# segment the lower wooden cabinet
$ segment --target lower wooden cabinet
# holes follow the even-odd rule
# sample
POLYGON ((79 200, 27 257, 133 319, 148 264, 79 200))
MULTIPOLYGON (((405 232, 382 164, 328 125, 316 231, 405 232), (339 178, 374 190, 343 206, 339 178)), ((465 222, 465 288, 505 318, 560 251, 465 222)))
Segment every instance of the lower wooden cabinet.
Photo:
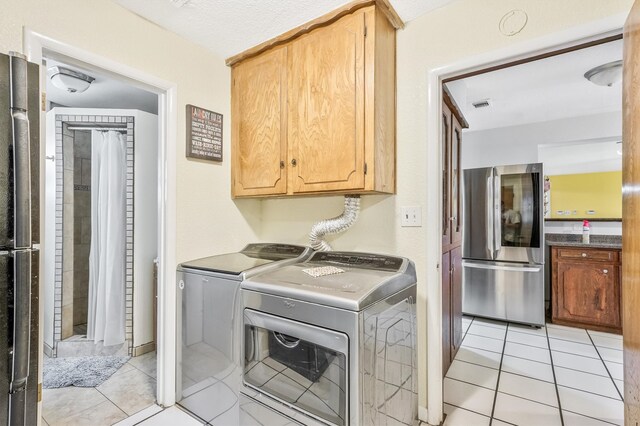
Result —
POLYGON ((442 265, 442 271, 443 275, 442 279, 443 327, 443 374, 445 376, 462 342, 463 335, 462 328, 462 254, 461 245, 443 254, 442 265))
POLYGON ((604 249, 565 247, 552 247, 552 321, 556 323, 612 332, 622 333, 621 307, 620 250, 614 249, 604 249))

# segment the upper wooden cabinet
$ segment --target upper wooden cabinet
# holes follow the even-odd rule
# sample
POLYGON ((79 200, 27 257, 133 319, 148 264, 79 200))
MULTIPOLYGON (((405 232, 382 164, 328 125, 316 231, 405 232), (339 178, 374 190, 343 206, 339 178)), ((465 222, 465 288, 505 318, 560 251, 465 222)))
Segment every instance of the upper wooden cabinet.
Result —
POLYGON ((286 47, 282 47, 243 62, 234 69, 232 93, 232 167, 234 171, 233 186, 233 193, 238 196, 248 195, 285 194, 287 189, 285 162, 287 158, 286 145, 287 130, 286 115, 287 95, 286 66, 286 47))
POLYGON ((301 194, 395 192, 395 29, 376 6, 368 6, 305 33, 291 40, 234 64, 232 70, 232 196, 237 197, 276 196, 301 194))
POLYGON ((462 195, 461 187, 462 175, 461 160, 462 138, 462 129, 468 127, 466 121, 453 101, 446 91, 443 92, 441 136, 442 144, 442 172, 443 192, 442 215, 442 241, 443 253, 461 245, 462 238, 462 195))

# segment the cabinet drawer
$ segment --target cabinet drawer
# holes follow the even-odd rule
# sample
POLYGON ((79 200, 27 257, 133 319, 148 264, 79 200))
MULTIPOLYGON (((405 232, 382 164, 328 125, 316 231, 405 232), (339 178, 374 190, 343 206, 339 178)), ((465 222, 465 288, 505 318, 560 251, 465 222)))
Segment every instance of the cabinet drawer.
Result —
POLYGON ((618 262, 619 256, 619 251, 602 249, 601 250, 595 249, 565 248, 561 247, 556 249, 558 259, 568 259, 575 260, 582 259, 592 261, 597 261, 618 262))

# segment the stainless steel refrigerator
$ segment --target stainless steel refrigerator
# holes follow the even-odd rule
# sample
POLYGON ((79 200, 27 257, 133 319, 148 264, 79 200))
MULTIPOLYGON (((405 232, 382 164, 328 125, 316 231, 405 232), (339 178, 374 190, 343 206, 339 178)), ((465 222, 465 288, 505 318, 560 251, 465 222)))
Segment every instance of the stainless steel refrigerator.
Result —
POLYGON ((0 54, 0 135, 0 396, 0 425, 36 425, 37 419, 38 384, 38 253, 37 246, 39 239, 39 66, 27 62, 23 55, 10 53, 9 55, 0 54))
POLYGON ((544 259, 543 168, 541 163, 532 164, 501 166, 464 170, 463 219, 463 310, 465 314, 542 326, 545 322, 544 291, 544 259))

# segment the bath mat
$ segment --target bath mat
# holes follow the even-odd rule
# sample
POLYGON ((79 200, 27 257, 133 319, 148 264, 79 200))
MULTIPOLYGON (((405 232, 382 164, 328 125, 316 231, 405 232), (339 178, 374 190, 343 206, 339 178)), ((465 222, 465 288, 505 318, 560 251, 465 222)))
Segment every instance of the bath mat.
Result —
POLYGON ((87 357, 71 357, 51 358, 45 357, 43 372, 43 388, 48 389, 72 386, 81 387, 97 387, 105 381, 128 361, 131 357, 123 356, 91 356, 87 357))

